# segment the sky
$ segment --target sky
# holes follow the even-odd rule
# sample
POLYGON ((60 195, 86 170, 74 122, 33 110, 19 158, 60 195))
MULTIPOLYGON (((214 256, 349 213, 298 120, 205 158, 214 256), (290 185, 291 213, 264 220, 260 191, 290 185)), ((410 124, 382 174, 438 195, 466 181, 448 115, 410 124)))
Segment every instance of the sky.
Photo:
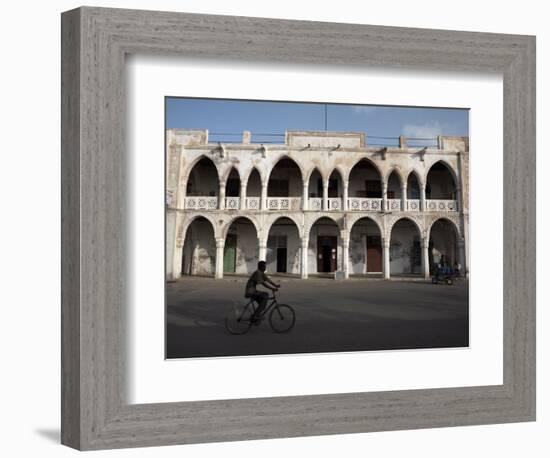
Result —
POLYGON ((424 140, 407 140, 410 145, 429 146, 436 145, 436 141, 423 139, 433 139, 439 135, 452 135, 467 136, 469 129, 469 109, 459 109, 365 105, 331 104, 304 102, 288 102, 166 97, 166 128, 200 128, 209 130, 209 141, 214 142, 240 142, 243 130, 252 131, 252 143, 283 143, 285 130, 361 131, 367 133, 367 144, 392 146, 399 144, 396 138, 402 135, 411 138, 420 138, 424 140))

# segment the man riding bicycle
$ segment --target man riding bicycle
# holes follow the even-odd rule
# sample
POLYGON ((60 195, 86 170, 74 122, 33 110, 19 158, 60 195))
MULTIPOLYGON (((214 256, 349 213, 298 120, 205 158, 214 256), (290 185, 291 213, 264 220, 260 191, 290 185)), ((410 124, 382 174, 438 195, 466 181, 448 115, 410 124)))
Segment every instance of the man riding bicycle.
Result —
POLYGON ((254 299, 259 305, 259 306, 251 320, 255 320, 260 317, 262 312, 266 306, 269 296, 267 292, 257 290, 257 285, 259 284, 275 292, 280 288, 280 284, 277 284, 270 279, 265 273, 266 269, 266 262, 261 260, 258 264, 258 269, 251 275, 246 284, 245 291, 245 297, 254 299))

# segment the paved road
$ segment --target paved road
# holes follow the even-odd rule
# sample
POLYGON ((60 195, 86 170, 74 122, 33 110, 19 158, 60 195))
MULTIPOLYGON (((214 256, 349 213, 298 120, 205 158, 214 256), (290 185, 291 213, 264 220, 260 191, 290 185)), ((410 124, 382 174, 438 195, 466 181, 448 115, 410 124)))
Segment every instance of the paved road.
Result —
POLYGON ((246 279, 236 277, 217 280, 207 278, 185 277, 167 285, 167 358, 324 352, 424 348, 457 347, 468 346, 468 285, 466 281, 450 286, 414 281, 390 281, 355 279, 347 281, 337 281, 326 279, 307 279, 279 278, 282 285, 278 302, 291 304, 296 312, 296 325, 288 334, 274 334, 266 320, 259 326, 253 326, 246 335, 236 336, 228 334, 224 327, 224 317, 237 303, 244 303, 243 292, 246 279))

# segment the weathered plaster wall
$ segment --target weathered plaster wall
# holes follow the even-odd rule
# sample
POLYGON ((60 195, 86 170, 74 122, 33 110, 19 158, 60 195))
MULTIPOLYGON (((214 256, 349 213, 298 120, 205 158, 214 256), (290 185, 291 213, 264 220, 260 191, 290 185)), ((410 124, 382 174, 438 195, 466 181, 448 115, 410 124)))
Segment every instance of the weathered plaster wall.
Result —
POLYGON ((374 222, 367 220, 361 220, 356 223, 350 232, 349 259, 349 270, 350 274, 363 274, 367 272, 367 236, 381 236, 380 231, 374 222))
POLYGON ((277 269, 277 248, 281 241, 280 237, 286 237, 287 261, 286 267, 287 269, 287 273, 296 274, 300 274, 300 257, 301 243, 298 232, 297 227, 284 224, 274 224, 271 228, 267 243, 267 251, 266 255, 267 269, 268 273, 275 273, 277 269))
POLYGON ((194 220, 191 224, 187 231, 183 248, 182 274, 195 275, 213 275, 215 271, 215 263, 216 249, 214 236, 212 228, 209 222, 202 220, 194 220))
POLYGON ((235 273, 242 274, 249 274, 256 270, 258 261, 259 248, 258 247, 258 238, 256 234, 256 231, 252 223, 247 223, 240 222, 236 223, 233 223, 229 230, 228 234, 236 234, 237 238, 236 251, 236 260, 235 273))
POLYGON ((318 254, 317 249, 317 236, 337 236, 337 270, 342 270, 342 257, 340 236, 338 227, 334 224, 323 220, 313 225, 309 237, 308 260, 308 273, 318 273, 317 268, 317 258, 318 254))
POLYGON ((415 265, 413 261, 414 241, 420 241, 420 237, 417 230, 413 224, 406 220, 401 220, 393 227, 391 235, 390 252, 390 274, 402 274, 421 273, 421 264, 415 265))
POLYGON ((169 279, 173 276, 173 266, 174 254, 176 243, 175 244, 176 230, 175 232, 176 224, 176 213, 172 211, 167 211, 166 216, 166 256, 165 260, 166 264, 166 274, 169 279))
POLYGON ((444 254, 447 261, 448 265, 453 266, 458 260, 456 238, 453 227, 448 222, 440 220, 432 226, 430 234, 431 260, 436 263, 440 261, 441 254, 444 254))

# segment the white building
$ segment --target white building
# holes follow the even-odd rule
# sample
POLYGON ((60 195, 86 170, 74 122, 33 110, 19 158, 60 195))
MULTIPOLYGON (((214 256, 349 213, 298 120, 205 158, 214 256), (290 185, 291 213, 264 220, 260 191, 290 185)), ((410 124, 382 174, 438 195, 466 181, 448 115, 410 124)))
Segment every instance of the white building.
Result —
POLYGON ((467 137, 439 136, 437 147, 422 148, 407 146, 407 140, 401 136, 399 147, 368 146, 365 134, 358 132, 322 132, 286 131, 285 143, 264 145, 251 143, 251 134, 245 130, 241 144, 208 143, 208 130, 184 129, 168 129, 167 133, 166 220, 166 258, 168 279, 184 275, 210 275, 220 278, 226 273, 248 274, 255 270, 258 260, 267 260, 269 273, 282 272, 302 276, 341 271, 346 279, 351 275, 415 275, 429 277, 431 265, 443 255, 449 265, 460 264, 464 274, 468 269, 469 146, 467 137))

